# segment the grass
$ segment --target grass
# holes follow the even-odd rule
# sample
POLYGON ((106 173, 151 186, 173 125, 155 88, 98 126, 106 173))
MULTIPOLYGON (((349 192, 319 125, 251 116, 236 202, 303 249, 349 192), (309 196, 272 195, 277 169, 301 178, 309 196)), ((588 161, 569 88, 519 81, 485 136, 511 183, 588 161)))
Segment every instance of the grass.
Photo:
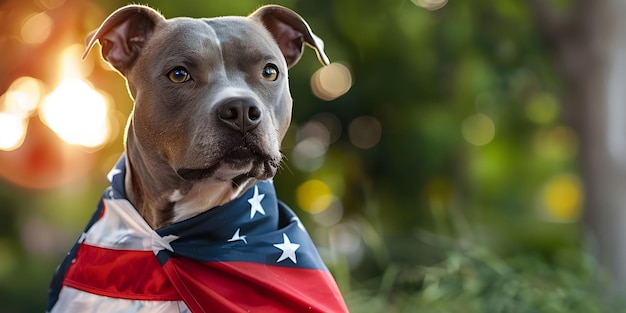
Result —
POLYGON ((608 280, 590 256, 580 248, 574 247, 562 248, 547 254, 525 250, 504 254, 496 252, 485 245, 459 238, 454 238, 423 232, 418 237, 442 253, 439 260, 429 265, 417 265, 410 262, 395 262, 391 260, 384 267, 379 277, 359 284, 359 288, 352 288, 344 295, 352 313, 384 312, 389 313, 439 313, 533 313, 565 313, 626 312, 625 300, 616 300, 617 292, 610 290, 608 280))

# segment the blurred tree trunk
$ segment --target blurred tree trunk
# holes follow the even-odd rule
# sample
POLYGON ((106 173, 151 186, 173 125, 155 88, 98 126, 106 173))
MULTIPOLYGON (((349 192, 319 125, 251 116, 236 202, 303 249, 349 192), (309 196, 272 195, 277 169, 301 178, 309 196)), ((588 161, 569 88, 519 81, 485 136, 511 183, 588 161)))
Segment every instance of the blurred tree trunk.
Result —
POLYGON ((588 246, 607 270, 620 290, 626 289, 626 16, 626 0, 578 0, 570 10, 557 9, 547 0, 528 0, 538 28, 552 52, 558 70, 563 82, 563 88, 565 118, 580 136, 581 170, 585 186, 586 203, 583 223, 588 246))

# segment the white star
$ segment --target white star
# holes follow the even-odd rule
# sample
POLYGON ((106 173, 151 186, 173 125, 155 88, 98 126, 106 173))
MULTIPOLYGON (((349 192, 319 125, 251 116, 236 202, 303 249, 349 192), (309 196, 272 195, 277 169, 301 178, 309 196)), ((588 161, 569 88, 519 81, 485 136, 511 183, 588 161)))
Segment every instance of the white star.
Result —
POLYGON ((110 181, 108 182, 112 182, 114 176, 121 173, 123 171, 119 170, 121 169, 115 168, 108 173, 107 178, 110 181))
POLYGON ((258 186, 255 186, 254 193, 253 197, 248 200, 246 200, 250 203, 251 207, 250 218, 254 218, 256 212, 258 212, 264 215, 265 215, 265 212, 261 204, 261 202, 266 194, 259 194, 258 190, 258 186))
POLYGON ((152 245, 152 249, 155 255, 158 254, 159 251, 164 250, 168 250, 172 252, 174 251, 170 244, 172 242, 178 239, 180 237, 173 235, 168 235, 164 237, 160 237, 157 232, 152 232, 151 235, 152 239, 151 243, 152 245))
POLYGON ((238 241, 239 240, 244 241, 247 245, 246 235, 240 236, 240 228, 238 228, 234 235, 233 235, 231 239, 228 240, 228 242, 238 241))
POLYGON ((297 264, 296 254, 295 253, 296 251, 300 246, 301 245, 290 242, 290 241, 287 235, 283 233, 283 236, 284 242, 279 244, 274 244, 273 246, 283 251, 281 255, 276 262, 278 263, 288 258, 295 264, 297 264))

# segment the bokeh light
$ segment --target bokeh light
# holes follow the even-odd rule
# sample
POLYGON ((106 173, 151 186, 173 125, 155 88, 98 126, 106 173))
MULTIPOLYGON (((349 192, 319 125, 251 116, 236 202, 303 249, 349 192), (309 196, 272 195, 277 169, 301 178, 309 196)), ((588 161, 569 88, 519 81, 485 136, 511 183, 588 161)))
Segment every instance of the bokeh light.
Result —
POLYGON ((343 217, 344 210, 343 205, 341 201, 338 197, 334 196, 333 195, 330 205, 324 210, 320 212, 316 213, 312 215, 313 220, 319 225, 327 227, 335 225, 340 222, 343 217))
POLYGON ((351 88, 353 79, 348 67, 340 63, 332 63, 329 65, 321 68, 315 72, 311 78, 311 84, 313 92, 320 99, 328 101, 333 100, 346 93, 351 88))
POLYGON ((25 139, 29 120, 32 115, 38 111, 40 119, 66 142, 91 148, 99 147, 108 141, 112 132, 108 117, 109 106, 107 95, 97 91, 84 79, 93 69, 93 61, 80 62, 83 45, 75 44, 65 49, 61 55, 60 69, 61 73, 61 81, 54 91, 44 97, 47 88, 43 82, 35 78, 26 76, 17 78, 0 98, 0 150, 10 151, 19 148, 25 139))
POLYGON ((45 99, 40 108, 40 116, 43 122, 53 130, 66 142, 72 144, 81 145, 87 147, 97 147, 105 143, 108 139, 110 133, 110 129, 107 118, 108 112, 108 107, 105 98, 91 87, 87 82, 80 80, 72 79, 62 80, 60 85, 49 95, 45 99))
POLYGON ((40 80, 30 77, 25 76, 17 79, 10 85, 2 100, 0 100, 0 108, 4 108, 4 112, 24 114, 25 115, 29 115, 34 111, 35 111, 41 99, 44 92, 44 85, 40 80))
POLYGON ((551 220, 561 222, 574 222, 578 220, 583 202, 583 198, 582 184, 580 178, 573 174, 566 173, 559 174, 551 178, 544 186, 541 195, 542 204, 544 209, 543 215, 551 220))
POLYGON ((356 146, 363 149, 368 149, 373 147, 380 142, 382 134, 382 126, 380 122, 377 118, 370 116, 361 116, 356 118, 349 124, 348 131, 349 138, 351 143, 356 146))
POLYGON ((67 0, 38 0, 37 2, 41 4, 44 7, 49 10, 52 9, 54 9, 63 5, 66 1, 67 0))
POLYGON ((350 268, 356 268, 363 260, 365 252, 365 248, 363 238, 363 231, 361 225, 355 221, 350 221, 335 225, 329 230, 330 249, 334 256, 340 256, 346 259, 350 268))
POLYGON ((292 152, 292 157, 293 165, 300 170, 310 172, 317 170, 322 166, 330 144, 338 139, 341 132, 341 124, 336 116, 330 113, 321 113, 316 115, 301 127, 297 130, 297 142, 292 152))
POLYGON ((23 143, 26 135, 28 123, 28 118, 37 107, 40 101, 43 90, 43 83, 35 78, 29 77, 20 77, 13 82, 9 87, 6 93, 0 97, 0 150, 9 151, 16 149, 23 143))
POLYGON ((73 44, 64 49, 60 56, 61 60, 61 66, 59 69, 61 78, 70 78, 83 79, 87 77, 92 73, 95 66, 94 58, 86 58, 83 60, 83 55, 85 48, 84 44, 73 44))
POLYGON ((556 120, 560 113, 559 104, 557 98, 553 94, 547 93, 538 93, 529 99, 525 107, 525 113, 528 119, 535 123, 544 125, 549 124, 556 120))
POLYGON ((330 139, 330 131, 322 124, 314 120, 311 120, 298 129, 297 136, 298 141, 292 152, 294 166, 303 171, 311 172, 317 169, 323 165, 324 157, 329 145, 330 139))
POLYGON ((338 140, 342 132, 342 126, 340 121, 338 117, 331 113, 327 112, 323 112, 315 115, 310 120, 320 124, 324 126, 329 136, 328 144, 331 144, 338 140))
POLYGON ((40 118, 47 125, 67 143, 93 148, 101 146, 107 142, 111 133, 110 124, 108 120, 109 107, 106 96, 95 90, 84 78, 91 70, 90 66, 85 67, 76 63, 80 58, 81 50, 75 45, 66 49, 62 55, 61 81, 54 91, 45 98, 39 108, 40 118))
POLYGON ((432 11, 440 9, 446 5, 448 1, 446 0, 411 0, 414 4, 418 6, 432 11))
POLYGON ((50 35, 52 30, 53 22, 49 15, 48 16, 45 12, 41 12, 27 17, 22 25, 21 32, 21 36, 23 41, 28 44, 38 44, 42 43, 47 40, 50 35))
POLYGON ((309 137, 297 143, 292 152, 293 165, 300 170, 307 172, 311 172, 318 169, 323 165, 324 157, 328 147, 327 147, 326 143, 315 137, 309 137))
POLYGON ((297 136, 298 141, 304 140, 308 138, 315 138, 319 140, 323 145, 328 146, 330 142, 331 135, 329 129, 323 124, 317 121, 312 119, 299 129, 297 136))
POLYGON ((564 126, 554 126, 556 127, 547 128, 537 131, 533 138, 533 149, 536 154, 544 158, 558 162, 564 160, 574 159, 579 152, 579 139, 577 133, 571 128, 564 126))
POLYGON ((19 147, 23 142, 25 138, 27 129, 27 124, 26 120, 22 115, 0 112, 0 150, 9 151, 13 150, 19 147))
POLYGON ((495 125, 491 118, 484 114, 479 113, 470 116, 465 119, 462 123, 461 128, 463 138, 469 143, 476 146, 481 146, 485 145, 489 143, 494 139, 496 130, 495 125))
POLYGON ((327 209, 333 201, 333 195, 328 185, 321 181, 313 179, 305 182, 298 187, 296 191, 297 202, 300 208, 309 213, 319 213, 327 209))

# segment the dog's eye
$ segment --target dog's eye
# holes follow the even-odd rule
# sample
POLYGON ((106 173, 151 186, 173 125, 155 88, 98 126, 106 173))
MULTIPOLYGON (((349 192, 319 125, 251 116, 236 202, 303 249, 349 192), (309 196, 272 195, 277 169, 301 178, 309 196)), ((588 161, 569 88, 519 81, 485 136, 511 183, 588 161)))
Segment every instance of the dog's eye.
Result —
POLYGON ((279 73, 278 69, 276 65, 270 63, 265 66, 262 71, 261 75, 263 79, 270 81, 275 81, 278 77, 279 73))
POLYGON ((167 74, 168 77, 172 82, 177 83, 183 83, 191 79, 190 75, 185 68, 181 67, 176 67, 167 74))

